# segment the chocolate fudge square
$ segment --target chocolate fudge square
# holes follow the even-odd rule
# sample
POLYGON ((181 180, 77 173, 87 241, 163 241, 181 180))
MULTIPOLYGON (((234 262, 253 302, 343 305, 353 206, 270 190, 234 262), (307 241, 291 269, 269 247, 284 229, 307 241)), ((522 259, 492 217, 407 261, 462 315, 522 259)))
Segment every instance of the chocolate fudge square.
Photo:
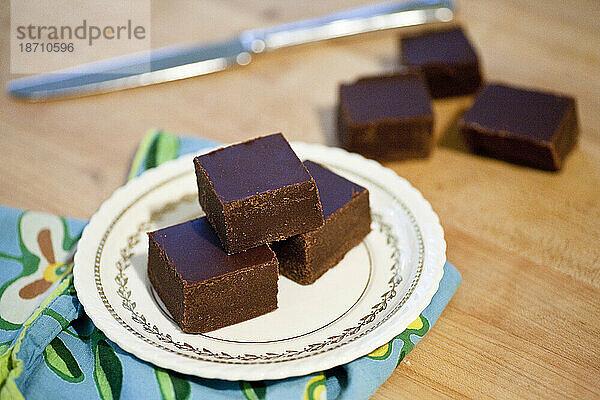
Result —
POLYGON ((278 133, 227 147, 194 158, 198 187, 200 204, 227 252, 231 254, 318 228, 323 222, 321 206, 315 182, 283 136, 278 133))
POLYGON ((337 121, 338 138, 341 146, 350 151, 357 152, 367 157, 384 160, 399 160, 428 157, 434 145, 433 130, 433 119, 431 100, 422 77, 415 73, 376 76, 363 78, 351 84, 340 85, 337 121))
POLYGON ((575 101, 572 97, 491 83, 486 85, 476 99, 472 107, 459 121, 460 130, 466 142, 474 152, 519 164, 546 170, 560 170, 565 158, 575 145, 578 137, 578 124, 575 101))
POLYGON ((432 98, 440 98, 470 94, 478 90, 482 82, 479 65, 478 57, 472 45, 461 28, 457 27, 449 30, 432 31, 400 38, 401 54, 401 62, 410 68, 419 69, 424 75, 432 98))
POLYGON ((185 333, 203 333, 241 322, 267 313, 277 308, 278 277, 278 262, 273 251, 265 245, 234 255, 228 255, 222 248, 219 241, 207 219, 203 217, 149 233, 148 276, 154 288, 172 316, 185 333))
POLYGON ((311 161, 305 161, 305 165, 315 180, 319 191, 325 219, 324 225, 313 231, 297 235, 280 242, 273 243, 272 247, 276 254, 280 264, 280 273, 298 283, 303 285, 312 284, 328 270, 338 264, 347 252, 359 244, 370 231, 371 217, 369 203, 369 192, 364 188, 311 161))

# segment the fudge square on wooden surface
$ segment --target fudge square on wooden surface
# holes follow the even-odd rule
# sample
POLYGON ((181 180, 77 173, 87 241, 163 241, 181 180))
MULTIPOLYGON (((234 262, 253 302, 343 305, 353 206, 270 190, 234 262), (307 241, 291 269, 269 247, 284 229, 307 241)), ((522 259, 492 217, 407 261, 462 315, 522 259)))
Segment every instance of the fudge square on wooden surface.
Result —
POLYGON ((338 175, 316 163, 306 160, 305 165, 315 180, 317 184, 322 204, 325 221, 324 225, 313 231, 294 236, 283 241, 273 243, 272 247, 276 254, 280 264, 280 273, 298 283, 305 285, 313 283, 328 270, 338 264, 347 252, 360 243, 370 231, 371 217, 369 203, 369 192, 364 188, 338 175))
POLYGON ((422 77, 415 73, 382 76, 377 76, 362 78, 351 84, 340 86, 337 122, 339 143, 347 150, 357 152, 367 157, 378 159, 398 160, 428 157, 433 147, 433 116, 430 98, 422 77))
POLYGON ((148 276, 154 288, 172 316, 185 333, 203 333, 241 322, 267 313, 277 308, 278 277, 278 262, 273 251, 266 244, 235 255, 228 255, 222 248, 206 217, 200 218, 149 233, 148 276))
POLYGON ((315 182, 283 136, 278 133, 227 147, 194 158, 198 187, 200 204, 226 250, 230 255, 266 243, 284 239, 293 235, 313 230, 323 224, 322 210, 315 182))
POLYGON ((568 154, 576 143, 578 135, 578 125, 575 100, 571 97, 491 83, 486 85, 476 99, 472 107, 459 121, 460 130, 465 140, 474 152, 511 162, 547 170, 559 170, 568 154))
POLYGON ((418 69, 424 74, 431 96, 435 98, 464 95, 474 93, 481 85, 482 79, 480 73, 478 57, 473 47, 460 26, 452 29, 431 31, 409 36, 401 37, 400 41, 401 63, 411 68, 418 69))

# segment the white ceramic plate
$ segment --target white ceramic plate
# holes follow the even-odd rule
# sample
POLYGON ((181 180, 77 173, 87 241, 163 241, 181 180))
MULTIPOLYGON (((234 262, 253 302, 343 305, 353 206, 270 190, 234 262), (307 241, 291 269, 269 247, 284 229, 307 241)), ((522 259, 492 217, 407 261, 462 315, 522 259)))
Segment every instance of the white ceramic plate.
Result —
POLYGON ((371 233, 338 264, 312 285, 301 286, 281 276, 279 280, 279 309, 261 317, 205 334, 185 334, 173 321, 153 290, 146 274, 148 244, 145 232, 191 219, 202 214, 198 201, 192 156, 185 156, 149 171, 120 188, 100 208, 84 231, 75 256, 75 284, 79 298, 90 318, 115 343, 140 358, 169 369, 202 377, 235 380, 275 379, 306 374, 344 364, 368 353, 387 342, 407 327, 429 303, 442 278, 446 245, 438 218, 422 195, 406 181, 378 163, 340 149, 295 142, 293 146, 300 158, 318 162, 368 189, 373 220, 371 233))

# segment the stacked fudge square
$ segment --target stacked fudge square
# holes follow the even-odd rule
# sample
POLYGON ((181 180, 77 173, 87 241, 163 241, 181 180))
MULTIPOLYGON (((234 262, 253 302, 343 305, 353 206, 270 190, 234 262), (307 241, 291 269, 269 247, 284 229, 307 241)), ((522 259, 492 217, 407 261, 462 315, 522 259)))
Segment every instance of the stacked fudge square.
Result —
POLYGON ((155 290, 181 329, 188 333, 203 333, 247 320, 277 309, 278 277, 280 273, 300 284, 311 284, 341 260, 348 251, 360 243, 370 230, 369 194, 366 189, 311 161, 302 163, 282 134, 273 134, 230 146, 194 158, 200 204, 206 216, 149 233, 148 276, 155 290))

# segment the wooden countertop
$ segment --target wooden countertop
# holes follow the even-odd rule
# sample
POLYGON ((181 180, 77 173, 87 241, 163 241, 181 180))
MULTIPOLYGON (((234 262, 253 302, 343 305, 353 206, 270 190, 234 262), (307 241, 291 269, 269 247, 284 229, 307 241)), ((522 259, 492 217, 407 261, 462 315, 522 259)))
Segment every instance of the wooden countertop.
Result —
MULTIPOLYGON (((600 398, 600 111, 600 4, 595 0, 573 2, 524 0, 458 1, 458 20, 466 28, 481 56, 485 78, 567 93, 576 97, 581 130, 579 143, 560 173, 549 173, 472 155, 465 149, 457 135, 453 120, 471 103, 470 97, 435 101, 436 129, 440 143, 430 159, 386 164, 417 187, 431 203, 445 228, 449 260, 457 266, 465 280, 433 329, 372 398, 377 399, 440 397, 503 398, 600 398)), ((37 104, 22 103, 0 93, 0 204, 88 219, 105 199, 124 182, 134 150, 148 127, 161 127, 172 132, 189 133, 229 142, 282 130, 289 139, 334 144, 334 113, 337 85, 363 74, 387 71, 397 66, 397 32, 386 32, 281 51, 256 60, 250 66, 209 76, 99 96, 37 104)), ((223 38, 241 29, 269 25, 322 14, 363 3, 359 1, 324 1, 309 8, 300 2, 226 1, 187 2, 180 0, 153 4, 152 37, 155 46, 185 41, 223 38)), ((8 41, 0 42, 1 87, 10 79, 8 41)), ((9 37, 9 2, 0 4, 2 34, 9 37)))

